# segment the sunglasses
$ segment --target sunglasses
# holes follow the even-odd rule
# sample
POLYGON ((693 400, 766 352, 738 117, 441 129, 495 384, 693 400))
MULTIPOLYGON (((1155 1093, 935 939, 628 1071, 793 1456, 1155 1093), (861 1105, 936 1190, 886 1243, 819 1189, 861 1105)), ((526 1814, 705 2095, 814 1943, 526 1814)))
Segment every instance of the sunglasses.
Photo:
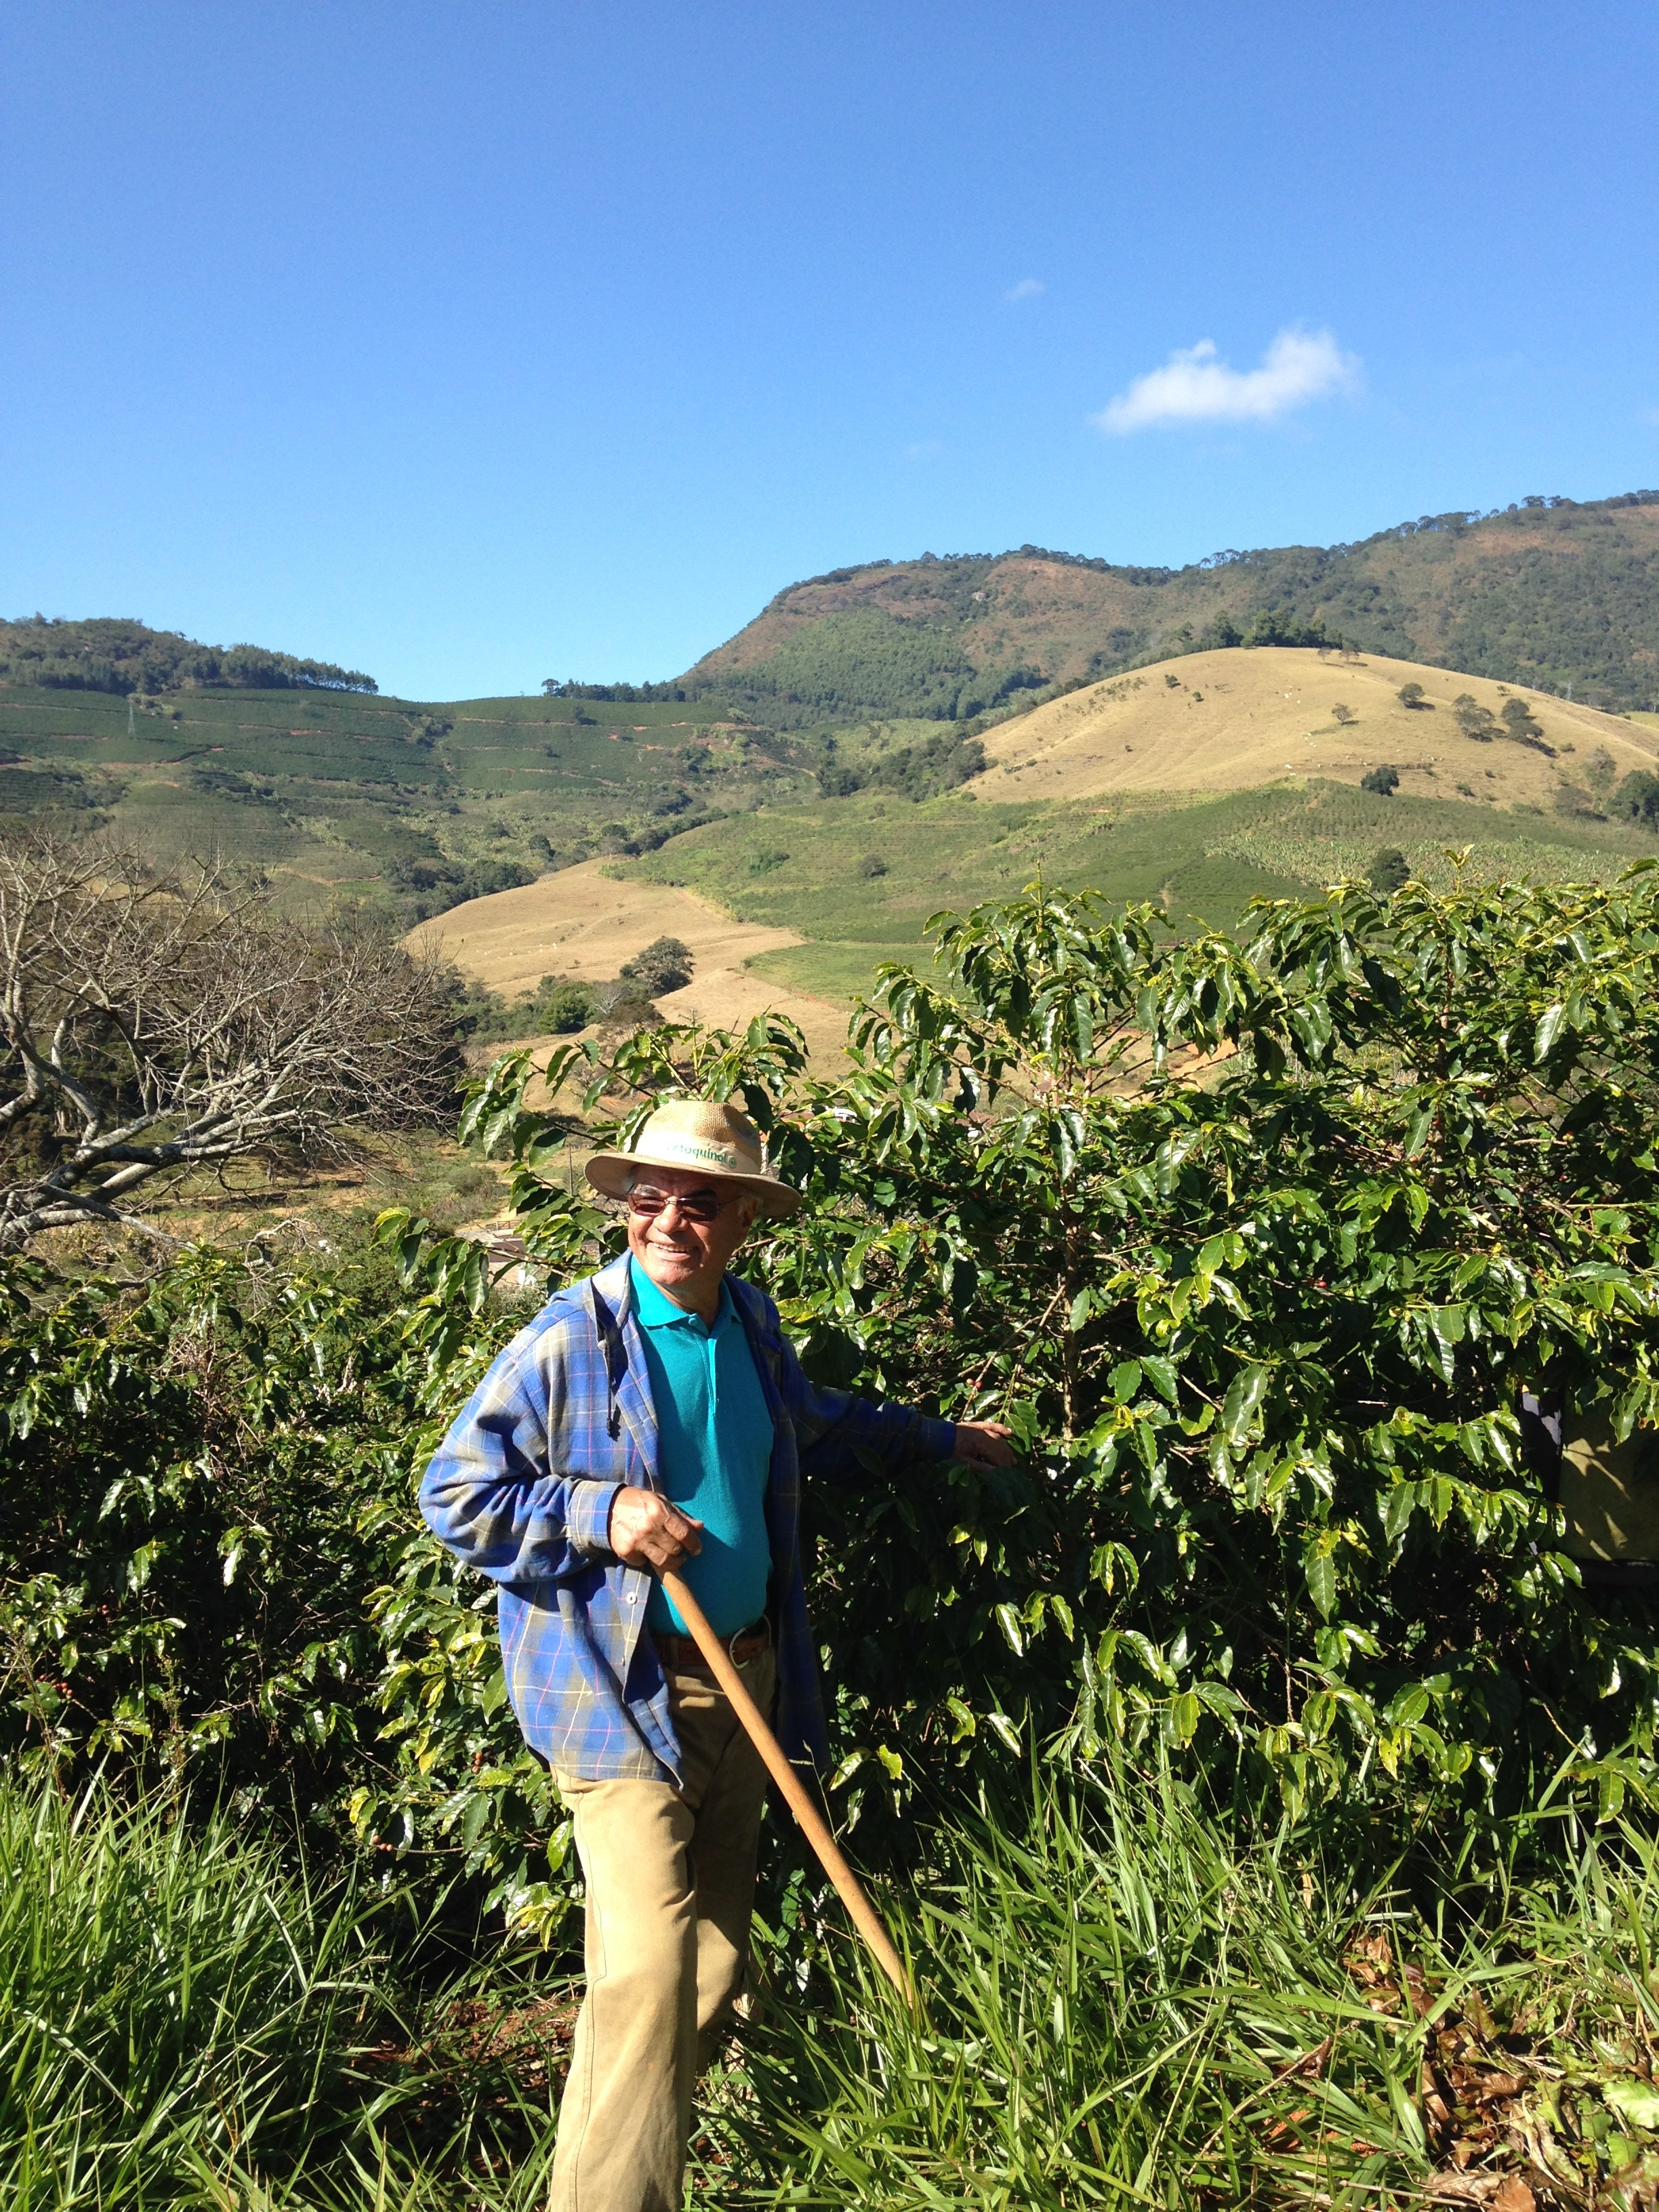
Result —
POLYGON ((726 1206, 733 1202, 730 1197, 720 1197, 711 1191, 696 1192, 688 1195, 669 1194, 647 1188, 629 1193, 625 1200, 629 1212, 645 1219, 658 1218, 670 1205, 677 1206, 681 1220, 705 1225, 714 1221, 726 1206))

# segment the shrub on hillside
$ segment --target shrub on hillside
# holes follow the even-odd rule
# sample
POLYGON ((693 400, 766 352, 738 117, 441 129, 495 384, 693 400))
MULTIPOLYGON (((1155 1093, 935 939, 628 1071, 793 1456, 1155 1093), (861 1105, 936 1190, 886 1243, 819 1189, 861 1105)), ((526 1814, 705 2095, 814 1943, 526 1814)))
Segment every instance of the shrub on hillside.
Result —
POLYGON ((689 947, 679 939, 665 935, 659 937, 619 969, 620 978, 636 985, 642 995, 652 999, 682 988, 692 980, 695 962, 689 947))
POLYGON ((1571 819, 1605 821, 1607 817, 1606 811, 1591 793, 1581 787, 1565 781, 1556 787, 1553 803, 1556 812, 1571 819))
POLYGON ((925 739, 922 743, 896 750, 875 762, 865 778, 869 787, 891 790, 911 800, 920 800, 957 787, 984 770, 988 761, 980 738, 953 732, 925 739))
POLYGON ((1649 826, 1659 823, 1659 775, 1650 770, 1638 769, 1626 775, 1620 786, 1613 803, 1614 810, 1649 826))
POLYGON ((1501 735, 1552 757, 1555 757, 1556 749, 1545 741, 1541 726, 1536 720, 1524 699, 1512 696, 1505 701, 1500 714, 1501 735))
POLYGON ((566 1034, 579 1030, 592 1019, 595 1008, 594 994, 586 985, 568 981, 558 985, 543 1001, 542 1012, 546 1028, 556 1034, 566 1034))
POLYGON ((1404 854, 1396 847, 1387 847, 1380 849, 1375 856, 1367 874, 1367 880, 1373 891, 1387 896, 1401 888, 1410 878, 1410 866, 1404 854))
POLYGON ((507 890, 522 887, 536 880, 535 872, 521 863, 507 860, 482 860, 467 864, 441 857, 394 858, 385 870, 388 884, 397 891, 409 896, 409 908, 415 921, 430 919, 460 903, 507 890))
POLYGON ((620 981, 599 987, 596 995, 596 1018, 611 1037, 656 1025, 663 1019, 656 1006, 635 985, 620 981))
POLYGON ((1341 636, 1327 632, 1322 617, 1300 617, 1289 608, 1277 606, 1257 610, 1237 642, 1249 648, 1273 646, 1319 649, 1322 651, 1340 650, 1342 643, 1341 636))
POLYGON ((1498 733, 1497 722, 1490 709, 1479 702, 1469 693, 1459 694, 1453 705, 1454 716, 1462 734, 1477 742, 1491 742, 1498 733))

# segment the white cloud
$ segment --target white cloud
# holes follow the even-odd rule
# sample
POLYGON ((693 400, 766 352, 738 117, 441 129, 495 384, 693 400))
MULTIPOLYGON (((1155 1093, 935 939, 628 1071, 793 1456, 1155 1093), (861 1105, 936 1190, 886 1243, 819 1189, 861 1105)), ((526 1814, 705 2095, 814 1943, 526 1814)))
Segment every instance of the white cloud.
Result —
POLYGON ((1003 295, 1005 303, 1016 304, 1041 295, 1046 290, 1043 282, 1032 277, 1026 277, 1018 281, 1003 295))
POLYGON ((1331 332, 1289 329, 1276 336, 1258 368, 1241 373, 1218 360, 1214 342, 1206 339, 1189 349, 1176 350, 1164 366, 1137 379, 1091 421, 1107 434, 1125 434, 1154 426, 1196 422, 1265 421, 1358 382, 1359 361, 1340 352, 1331 332))

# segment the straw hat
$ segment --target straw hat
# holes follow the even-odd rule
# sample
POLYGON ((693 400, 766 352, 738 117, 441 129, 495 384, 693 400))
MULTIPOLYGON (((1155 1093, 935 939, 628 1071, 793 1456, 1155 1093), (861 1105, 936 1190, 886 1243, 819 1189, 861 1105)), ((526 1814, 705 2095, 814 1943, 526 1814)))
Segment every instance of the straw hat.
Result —
POLYGON ((684 1098, 665 1102, 642 1123, 630 1151, 597 1152, 586 1164, 586 1179, 600 1192, 616 1198, 626 1197, 635 1169, 653 1165, 696 1173, 744 1185, 744 1194, 757 1200, 760 1212, 781 1218, 794 1214, 801 1204, 800 1194, 769 1170, 763 1139, 749 1118, 732 1105, 684 1098))

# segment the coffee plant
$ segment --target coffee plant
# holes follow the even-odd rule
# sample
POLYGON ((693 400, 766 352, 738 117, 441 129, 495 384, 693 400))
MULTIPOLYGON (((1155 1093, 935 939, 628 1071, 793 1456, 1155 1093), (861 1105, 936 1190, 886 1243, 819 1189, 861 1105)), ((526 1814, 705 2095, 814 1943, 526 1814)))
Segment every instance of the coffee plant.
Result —
MULTIPOLYGON (((620 1224, 581 1191, 573 1149, 626 1133, 667 1092, 740 1097, 809 1205, 745 1251, 819 1382, 1011 1421, 1024 1449, 1007 1474, 939 1465, 821 1489, 809 1498, 809 1580, 839 1761, 830 1784, 873 1858, 916 1802, 1032 1758, 1093 1759, 1155 1741, 1244 1807, 1396 1834, 1449 1808, 1482 1820, 1550 1793, 1608 1817, 1654 1789, 1655 1637, 1641 1596, 1583 1583, 1542 1468, 1522 1447, 1524 1393, 1625 1434, 1659 1422, 1654 1285, 1659 878, 1644 866, 1611 887, 1343 885, 1321 898, 1258 904, 1239 933, 1171 943, 1159 913, 1043 890, 936 922, 933 970, 889 969, 854 1023, 847 1070, 815 1078, 798 1034, 775 1016, 734 1035, 680 1025, 499 1060, 468 1098, 462 1133, 513 1162, 514 1212, 531 1270, 551 1289, 618 1249, 620 1224)), ((571 1878, 556 1807, 506 1708, 488 1587, 453 1564, 418 1525, 412 1488, 443 1427, 534 1304, 481 1245, 393 1212, 368 1250, 258 1263, 201 1249, 126 1287, 11 1261, 0 1371, 12 1468, 0 1529, 5 1731, 19 1757, 215 1780, 252 1801, 282 1793, 405 1873, 465 1881, 533 1931, 556 1926, 571 1878)))

